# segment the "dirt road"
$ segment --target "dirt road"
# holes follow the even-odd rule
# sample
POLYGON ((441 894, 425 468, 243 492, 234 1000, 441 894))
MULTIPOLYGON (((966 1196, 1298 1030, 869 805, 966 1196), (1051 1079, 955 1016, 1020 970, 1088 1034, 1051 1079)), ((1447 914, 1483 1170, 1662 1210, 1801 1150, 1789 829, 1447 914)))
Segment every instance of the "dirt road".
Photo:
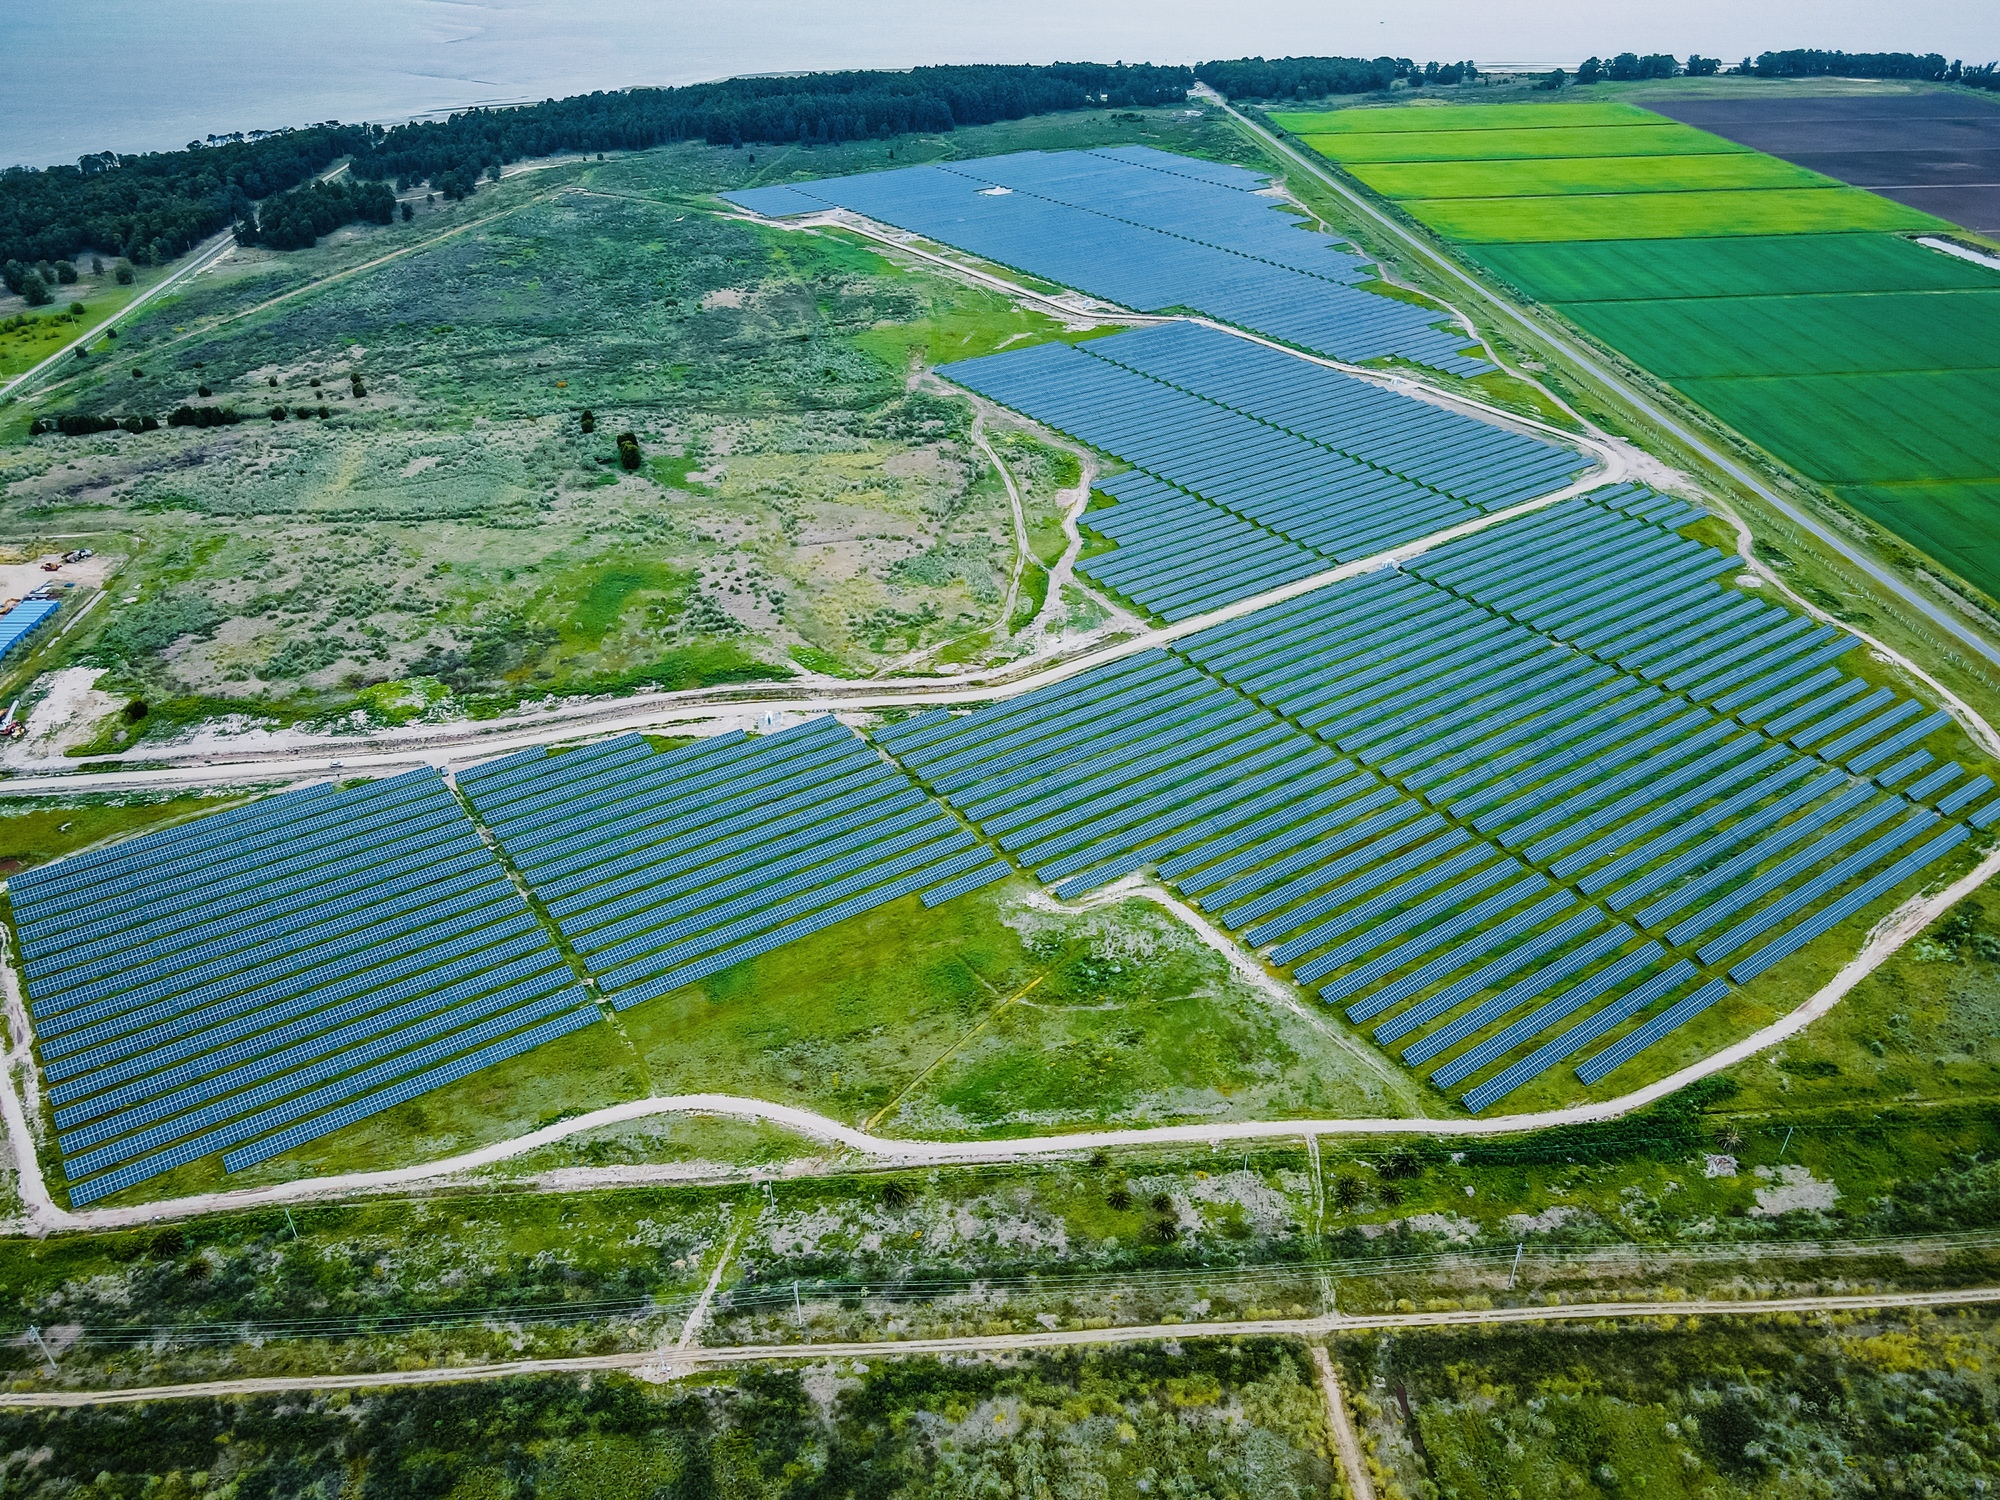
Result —
POLYGON ((1159 1324, 946 1338, 921 1338, 886 1341, 717 1346, 674 1351, 642 1350, 607 1355, 539 1359, 321 1376, 263 1377, 90 1391, 0 1391, 0 1407, 76 1407, 170 1400, 427 1385, 543 1374, 574 1374, 617 1370, 658 1373, 762 1363, 920 1356, 956 1356, 1130 1343, 1286 1335, 1312 1340, 1353 1333, 1476 1326, 1886 1311, 2000 1303, 2000 1286, 1952 1290, 1739 1300, 1614 1301, 1482 1309, 1159 1324))

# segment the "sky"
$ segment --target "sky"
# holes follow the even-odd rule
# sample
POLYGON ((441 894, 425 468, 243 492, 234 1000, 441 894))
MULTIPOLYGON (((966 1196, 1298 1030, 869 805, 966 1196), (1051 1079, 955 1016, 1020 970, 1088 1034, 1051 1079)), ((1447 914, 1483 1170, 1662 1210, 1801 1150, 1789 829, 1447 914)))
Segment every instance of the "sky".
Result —
POLYGON ((169 149, 210 133, 280 127, 325 119, 394 121, 479 103, 506 103, 642 84, 681 84, 741 73, 959 62, 1137 61, 1182 62, 1257 54, 1385 55, 1547 68, 1624 50, 1706 53, 1729 62, 1771 47, 1936 51, 1977 63, 2000 58, 2000 7, 1991 0, 1920 0, 1895 7, 1859 0, 1685 0, 1673 5, 1614 0, 1376 0, 1005 0, 480 0, 66 0, 61 6, 0 2, 0 54, 9 58, 7 91, 0 92, 0 163, 49 164, 95 150, 169 149))

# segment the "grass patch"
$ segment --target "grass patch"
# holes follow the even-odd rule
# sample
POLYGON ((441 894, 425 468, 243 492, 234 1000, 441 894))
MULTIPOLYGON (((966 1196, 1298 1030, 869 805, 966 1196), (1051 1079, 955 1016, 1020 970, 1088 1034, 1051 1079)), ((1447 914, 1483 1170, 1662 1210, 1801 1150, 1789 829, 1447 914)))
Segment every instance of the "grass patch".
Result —
POLYGON ((1739 154, 1563 158, 1504 161, 1355 163, 1349 169, 1353 175, 1382 195, 1397 199, 1433 199, 1758 189, 1829 188, 1841 186, 1833 179, 1766 155, 1739 154))
POLYGON ((1391 131, 1369 134, 1301 134, 1306 145, 1339 163, 1503 160, 1581 157, 1678 156, 1745 153, 1748 149, 1696 128, 1663 121, 1650 125, 1530 129, 1391 131))
POLYGON ((1024 629, 1034 621, 1046 602, 1050 579, 1048 569, 1036 563, 1026 563, 1023 567, 1020 593, 1014 613, 1009 622, 1008 629, 1010 633, 1024 629))
POLYGON ((1983 590, 1989 598, 2000 600, 2000 479, 1953 483, 1911 483, 1837 487, 1835 491, 1843 500, 1983 590))
POLYGON ((2000 285, 1988 290, 1680 299, 1564 305, 1563 312, 1585 329, 1658 374, 1676 381, 1689 378, 1952 370, 1991 367, 2000 357, 2000 285))
POLYGON ((1535 299, 1547 302, 1631 301, 1662 298, 1734 298, 1743 296, 2000 288, 2000 274, 1887 234, 1832 234, 1719 238, 1629 243, 1615 241, 1480 246, 1467 251, 1474 260, 1535 299))
POLYGON ((1461 198, 1407 201, 1403 207, 1426 225, 1451 238, 1474 243, 1677 239, 1707 236, 1934 230, 1947 227, 1932 216, 1857 188, 1655 192, 1525 198, 1461 198))
POLYGON ((1029 906, 1026 882, 1011 881, 925 911, 911 896, 625 1012, 621 1019, 659 1092, 722 1091, 802 1104, 845 1120, 862 1122, 895 1105, 882 1127, 962 1135, 1127 1117, 1217 1117, 1277 1107, 1300 1113, 1337 1109, 1377 1114, 1398 1108, 1382 1072, 1232 979, 1223 960, 1156 907, 1135 901, 1108 913, 1059 914, 1029 906), (983 1024, 997 1011, 1006 1019, 997 1031, 983 1024))

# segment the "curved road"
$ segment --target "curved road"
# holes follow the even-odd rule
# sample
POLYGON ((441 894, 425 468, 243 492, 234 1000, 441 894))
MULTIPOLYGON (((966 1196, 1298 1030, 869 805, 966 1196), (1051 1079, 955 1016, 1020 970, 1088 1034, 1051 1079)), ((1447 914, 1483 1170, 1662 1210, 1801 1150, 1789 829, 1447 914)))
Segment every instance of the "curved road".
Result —
POLYGON ((512 1378, 524 1375, 632 1371, 644 1378, 669 1379, 697 1369, 776 1362, 999 1353, 1142 1342, 1286 1335, 1314 1340, 1345 1334, 1478 1326, 1888 1311, 2000 1303, 2000 1286, 1949 1290, 1736 1300, 1612 1301, 1445 1311, 1177 1323, 946 1338, 699 1347, 358 1373, 236 1379, 102 1390, 0 1391, 0 1408, 72 1408, 172 1400, 429 1385, 512 1378))

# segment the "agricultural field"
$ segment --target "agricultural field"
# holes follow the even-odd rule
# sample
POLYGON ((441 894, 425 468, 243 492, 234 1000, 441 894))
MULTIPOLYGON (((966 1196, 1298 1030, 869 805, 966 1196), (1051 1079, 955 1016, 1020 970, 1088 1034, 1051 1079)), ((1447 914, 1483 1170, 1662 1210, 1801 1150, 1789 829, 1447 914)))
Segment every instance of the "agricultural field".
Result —
MULTIPOLYGON (((1596 104, 1511 105, 1491 119, 1480 107, 1360 109, 1273 118, 1527 296, 1542 301, 1990 597, 2000 598, 2000 523, 1989 502, 2000 473, 2000 389, 1993 384, 1993 300, 2000 274, 1922 247, 1907 236, 1955 228, 1921 208, 1944 198, 1870 193, 1823 176, 1818 187, 1776 185, 1827 160, 1791 149, 1796 166, 1622 102, 1596 104), (1658 166, 1619 145, 1637 139, 1677 143, 1658 166), (1522 110, 1550 110, 1546 129, 1524 129, 1522 110), (1759 163, 1725 187, 1705 175, 1759 163), (1631 176, 1619 182, 1606 159, 1631 158, 1631 176)), ((1827 120, 1936 115, 1923 101, 1958 95, 1832 100, 1827 120)), ((1695 121, 1784 106, 1747 100, 1741 107, 1693 98, 1680 113, 1695 121)))

